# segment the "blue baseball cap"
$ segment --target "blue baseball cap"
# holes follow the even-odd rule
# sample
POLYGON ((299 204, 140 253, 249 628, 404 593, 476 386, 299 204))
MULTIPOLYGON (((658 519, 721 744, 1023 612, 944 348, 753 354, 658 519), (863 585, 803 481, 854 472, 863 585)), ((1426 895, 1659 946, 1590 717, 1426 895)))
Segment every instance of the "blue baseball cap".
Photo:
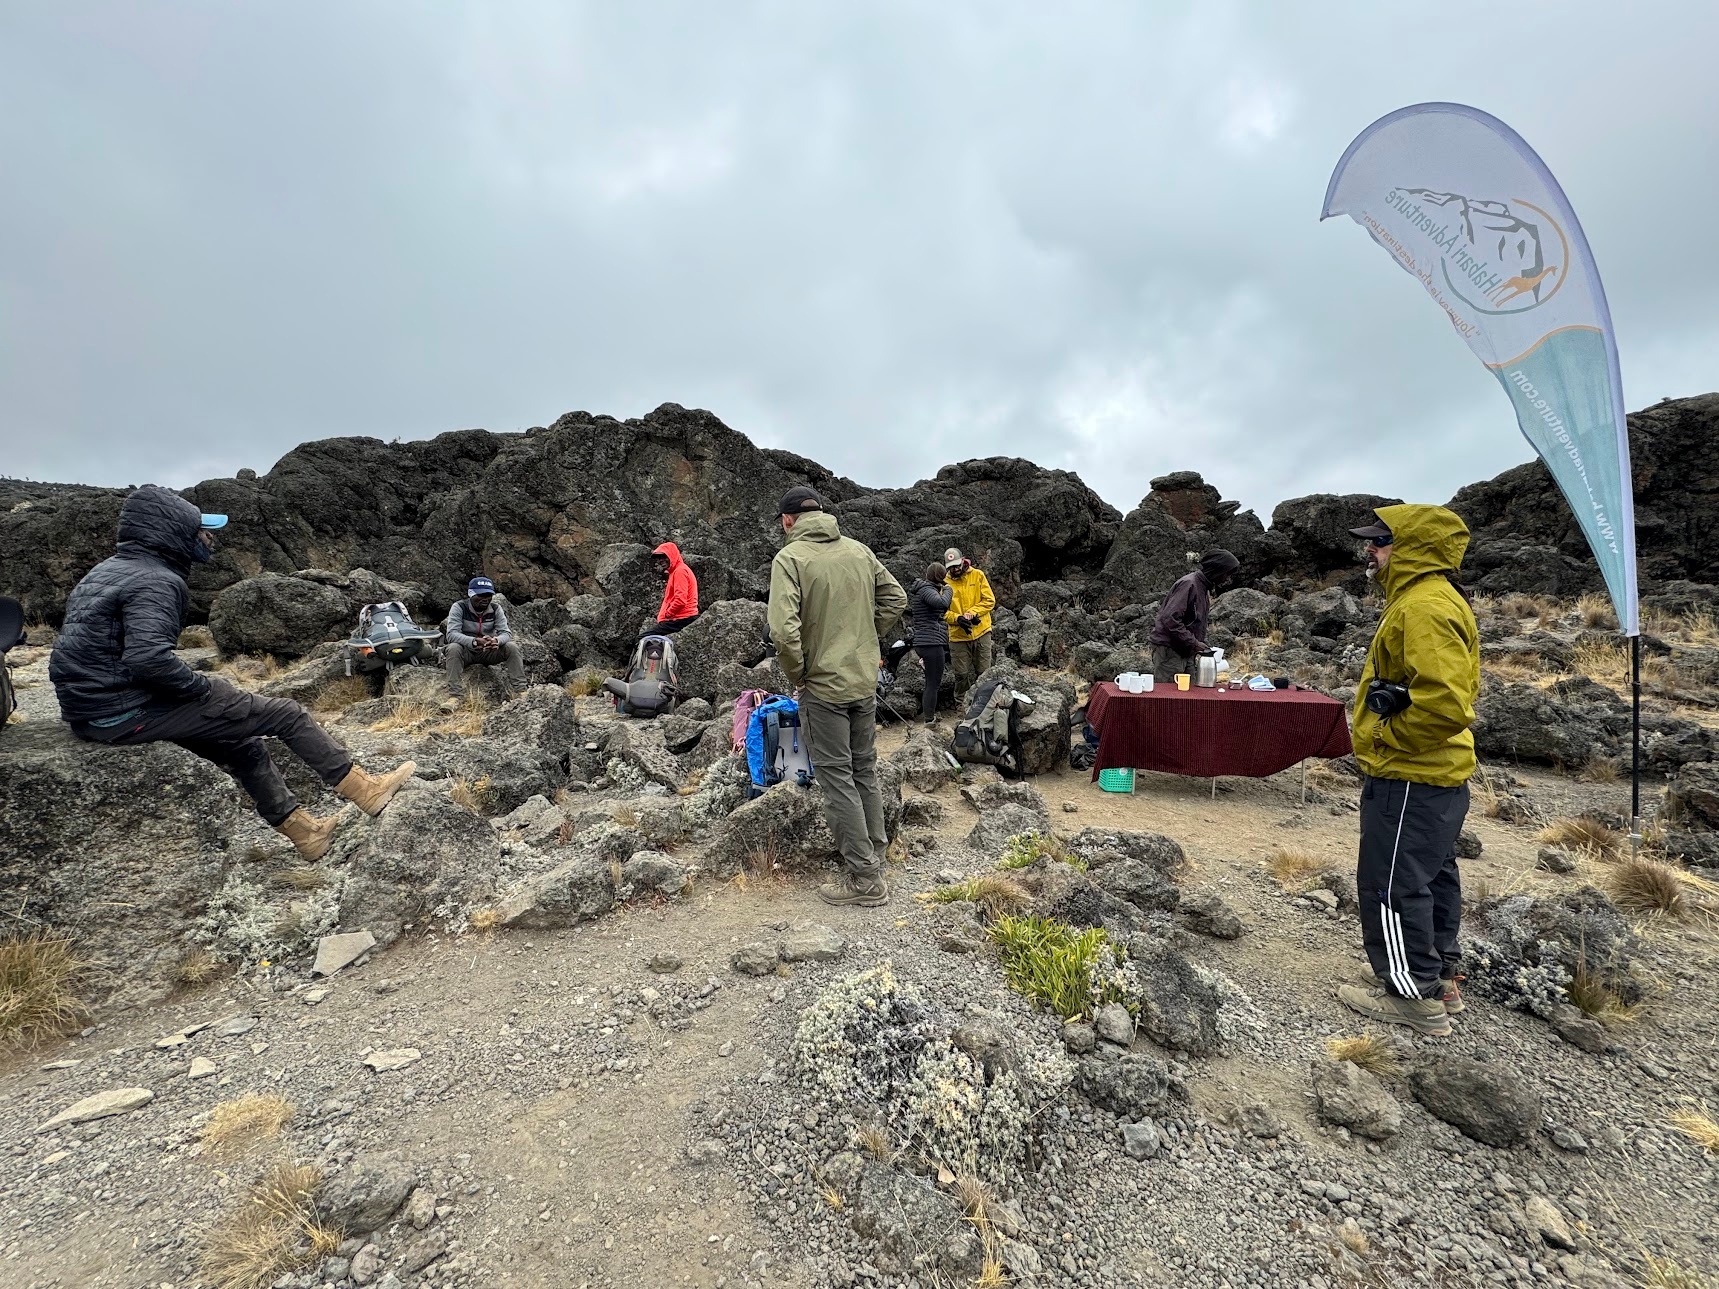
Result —
POLYGON ((206 530, 220 529, 226 526, 228 522, 228 516, 224 514, 218 514, 200 513, 200 528, 206 530))
POLYGON ((496 592, 493 581, 487 577, 479 576, 473 578, 468 582, 467 591, 469 596, 492 595, 496 592))

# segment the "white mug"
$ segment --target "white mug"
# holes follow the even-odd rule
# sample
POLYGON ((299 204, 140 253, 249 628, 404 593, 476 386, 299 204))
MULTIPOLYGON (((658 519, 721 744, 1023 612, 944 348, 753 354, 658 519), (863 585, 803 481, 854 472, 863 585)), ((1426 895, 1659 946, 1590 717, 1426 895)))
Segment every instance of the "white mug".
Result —
POLYGON ((1147 673, 1139 676, 1140 688, 1134 692, 1152 692, 1154 687, 1154 675, 1147 673))

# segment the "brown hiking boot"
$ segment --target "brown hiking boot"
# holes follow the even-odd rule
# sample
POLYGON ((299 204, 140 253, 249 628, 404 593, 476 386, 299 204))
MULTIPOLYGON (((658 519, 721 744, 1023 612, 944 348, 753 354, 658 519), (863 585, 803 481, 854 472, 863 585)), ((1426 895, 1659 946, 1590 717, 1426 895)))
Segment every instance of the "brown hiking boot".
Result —
MULTIPOLYGON (((1439 1000, 1444 1003, 1447 1014, 1453 1016, 1460 1014, 1467 1009, 1458 987, 1459 981, 1466 978, 1461 976, 1454 978, 1440 980, 1441 992, 1439 1000)), ((1362 978, 1373 988, 1383 988, 1385 983, 1383 979, 1369 972, 1362 978)))
POLYGON ((881 877, 865 883, 856 882, 853 878, 845 875, 819 887, 816 892, 822 900, 831 905, 872 907, 884 905, 888 899, 887 885, 881 877))
POLYGON ((302 808, 297 808, 275 829, 291 841, 300 855, 308 861, 314 862, 322 858, 329 848, 338 823, 338 816, 331 816, 325 819, 318 819, 302 808))
POLYGON ((380 814, 396 792, 415 772, 415 762, 408 761, 384 775, 373 775, 356 764, 334 789, 339 796, 355 804, 372 816, 380 814))
POLYGON ((1405 1025, 1424 1035, 1442 1037, 1452 1034, 1451 1024, 1444 1003, 1439 999, 1413 999, 1396 996, 1381 987, 1371 988, 1354 985, 1342 985, 1337 991, 1337 996, 1347 1007, 1363 1016, 1383 1023, 1405 1025))

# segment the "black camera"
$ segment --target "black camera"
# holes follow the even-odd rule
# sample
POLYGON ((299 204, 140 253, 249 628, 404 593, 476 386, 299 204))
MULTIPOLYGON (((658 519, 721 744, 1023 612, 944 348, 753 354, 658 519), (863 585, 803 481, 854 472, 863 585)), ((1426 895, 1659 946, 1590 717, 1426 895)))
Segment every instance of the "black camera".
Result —
POLYGON ((1411 704, 1409 688, 1405 685, 1376 678, 1370 683, 1365 700, 1366 708, 1383 718, 1389 718, 1407 709, 1411 704))

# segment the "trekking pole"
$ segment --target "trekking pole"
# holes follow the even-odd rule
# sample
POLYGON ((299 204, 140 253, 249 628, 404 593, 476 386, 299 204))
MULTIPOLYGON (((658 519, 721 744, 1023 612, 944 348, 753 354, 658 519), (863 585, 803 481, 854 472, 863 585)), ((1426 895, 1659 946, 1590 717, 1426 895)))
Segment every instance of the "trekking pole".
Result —
POLYGON ((1640 716, 1641 694, 1641 638, 1638 634, 1631 637, 1632 709, 1631 811, 1630 839, 1633 859, 1638 857, 1642 839, 1640 797, 1640 716))

